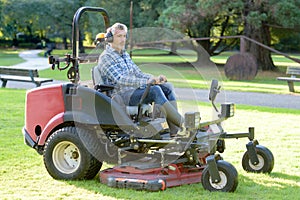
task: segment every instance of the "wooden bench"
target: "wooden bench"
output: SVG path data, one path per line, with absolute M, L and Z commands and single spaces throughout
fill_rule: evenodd
M 295 92 L 294 86 L 294 82 L 300 82 L 300 78 L 295 77 L 298 75 L 300 75 L 300 67 L 288 67 L 286 73 L 288 75 L 292 75 L 289 77 L 277 77 L 277 80 L 283 81 L 287 81 L 290 93 L 291 92 Z
M 6 87 L 7 81 L 14 81 L 27 82 L 31 82 L 35 83 L 38 88 L 42 83 L 49 82 L 53 81 L 53 79 L 45 78 L 39 78 L 38 71 L 37 69 L 22 69 L 7 67 L 0 67 L 0 79 L 2 82 L 2 87 Z

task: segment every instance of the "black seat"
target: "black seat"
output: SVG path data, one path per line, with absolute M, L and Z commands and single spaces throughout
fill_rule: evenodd
M 112 95 L 113 91 L 115 87 L 112 85 L 110 85 L 104 84 L 104 82 L 101 75 L 99 70 L 98 70 L 97 66 L 94 66 L 91 71 L 94 88 L 95 89 L 100 92 L 105 93 L 105 94 L 113 99 L 125 108 L 127 114 L 131 116 L 138 115 L 138 106 L 131 106 L 125 105 L 122 99 L 119 95 Z M 141 108 L 142 112 L 142 114 L 146 114 L 148 115 L 153 112 L 153 109 L 151 105 L 149 104 L 142 104 Z

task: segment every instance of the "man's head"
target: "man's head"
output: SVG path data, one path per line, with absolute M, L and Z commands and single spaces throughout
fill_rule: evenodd
M 126 25 L 119 23 L 115 23 L 114 25 L 107 29 L 106 38 L 107 42 L 109 42 L 114 49 L 120 52 L 122 50 L 125 48 L 126 39 L 127 35 L 127 29 Z

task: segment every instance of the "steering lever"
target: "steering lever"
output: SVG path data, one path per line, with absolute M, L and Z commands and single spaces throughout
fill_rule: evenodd
M 155 82 L 156 82 L 153 78 L 147 85 L 143 94 L 138 105 L 138 120 L 139 122 L 142 117 L 142 104 L 145 99 L 149 93 L 150 89 L 151 86 L 155 84 Z
M 69 54 L 64 55 L 67 57 L 63 58 L 56 58 L 53 56 L 49 56 L 48 59 L 49 64 L 52 64 L 51 68 L 53 69 L 51 70 L 54 70 L 56 65 L 57 67 L 57 69 L 60 70 L 64 70 L 68 68 L 73 60 L 75 59 L 71 58 L 71 55 Z M 63 67 L 60 67 L 60 62 L 64 62 L 67 64 Z

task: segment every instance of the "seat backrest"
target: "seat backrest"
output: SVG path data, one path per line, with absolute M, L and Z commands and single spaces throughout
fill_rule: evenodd
M 122 98 L 118 95 L 114 95 L 113 98 L 118 104 L 125 108 L 126 111 L 128 115 L 137 115 L 138 113 L 138 106 L 125 106 L 125 105 Z M 92 77 L 92 78 L 94 86 L 99 84 L 103 84 L 104 86 L 104 82 L 101 75 L 99 70 L 97 66 L 95 66 L 91 69 Z M 152 106 L 147 104 L 143 104 L 142 107 L 142 114 L 151 113 L 152 113 Z M 110 94 L 106 94 L 109 96 L 110 96 Z
M 97 66 L 94 66 L 91 70 L 93 83 L 94 85 L 99 84 L 104 84 L 104 83 L 99 70 Z

